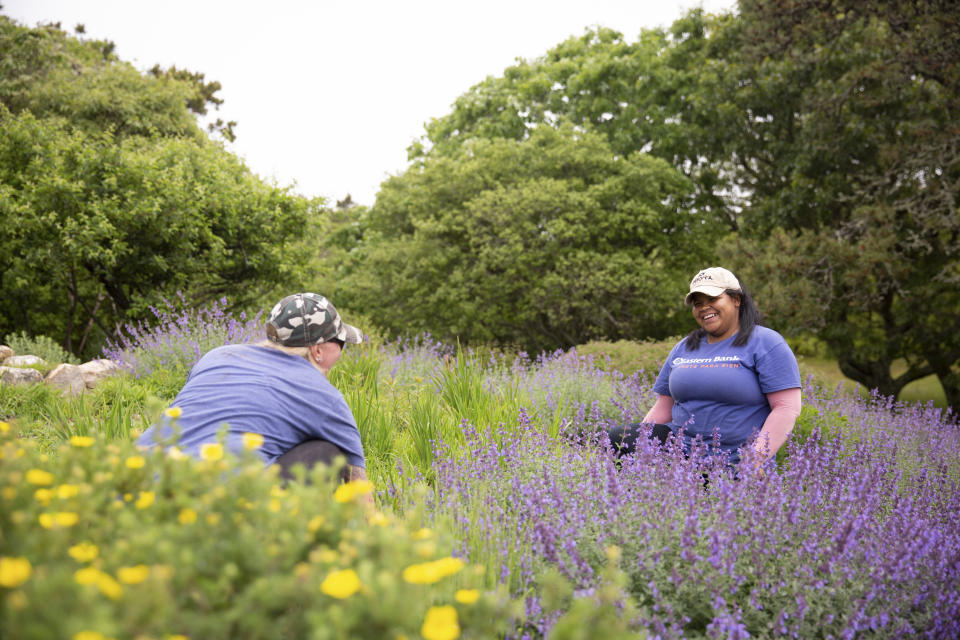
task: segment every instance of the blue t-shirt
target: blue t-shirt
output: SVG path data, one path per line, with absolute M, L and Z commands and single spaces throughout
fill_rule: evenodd
M 740 459 L 737 451 L 753 433 L 759 432 L 771 409 L 764 394 L 801 386 L 798 364 L 792 351 L 780 334 L 766 327 L 756 326 L 745 346 L 733 346 L 736 335 L 711 345 L 704 338 L 696 350 L 689 350 L 685 338 L 673 348 L 654 385 L 654 392 L 674 398 L 670 428 L 675 432 L 683 427 L 685 444 L 689 451 L 690 441 L 699 435 L 708 443 L 712 443 L 714 428 L 719 432 L 721 449 L 731 456 L 732 463 Z
M 229 345 L 213 349 L 204 355 L 191 371 L 185 385 L 171 404 L 183 410 L 176 422 L 179 433 L 178 447 L 185 453 L 198 457 L 201 444 L 217 442 L 221 430 L 226 426 L 226 448 L 238 454 L 244 449 L 242 434 L 248 432 L 261 434 L 265 440 L 256 453 L 268 464 L 295 446 L 307 440 L 320 439 L 330 442 L 342 449 L 350 465 L 365 467 L 364 454 L 358 429 L 351 411 L 342 394 L 332 386 L 324 375 L 304 358 L 290 355 L 269 348 L 250 345 Z M 150 446 L 173 437 L 174 432 L 169 417 L 143 433 L 136 444 Z

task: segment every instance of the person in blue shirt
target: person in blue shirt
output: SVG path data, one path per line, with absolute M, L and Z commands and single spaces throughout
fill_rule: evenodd
M 254 345 L 247 344 L 218 347 L 205 354 L 192 369 L 185 384 L 160 422 L 143 433 L 136 444 L 146 446 L 175 446 L 183 453 L 199 457 L 205 445 L 217 443 L 225 430 L 225 448 L 239 454 L 248 442 L 263 443 L 255 450 L 267 465 L 280 465 L 281 476 L 290 479 L 293 465 L 300 463 L 309 468 L 318 463 L 331 464 L 339 455 L 346 459 L 347 465 L 342 475 L 344 480 L 366 480 L 364 451 L 354 417 L 342 394 L 327 379 L 327 375 L 339 358 L 346 343 L 362 343 L 362 333 L 356 328 L 343 322 L 333 304 L 323 296 L 312 293 L 298 293 L 284 298 L 273 307 L 266 323 L 266 340 Z
M 633 450 L 640 435 L 647 434 L 663 442 L 672 434 L 682 434 L 684 448 L 688 453 L 693 440 L 699 437 L 709 444 L 713 443 L 715 431 L 719 436 L 719 454 L 726 455 L 731 465 L 739 462 L 741 450 L 755 434 L 753 445 L 759 455 L 756 459 L 759 465 L 777 453 L 788 438 L 800 413 L 801 403 L 801 384 L 797 360 L 781 334 L 761 325 L 761 315 L 747 290 L 731 272 L 721 266 L 701 270 L 692 280 L 685 301 L 699 327 L 673 347 L 655 382 L 656 401 L 641 423 L 615 427 L 610 432 L 611 443 L 623 454 Z

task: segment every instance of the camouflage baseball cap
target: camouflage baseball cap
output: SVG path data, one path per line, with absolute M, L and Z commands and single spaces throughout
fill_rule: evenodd
M 266 332 L 268 339 L 281 345 L 294 347 L 311 345 L 338 339 L 346 343 L 360 344 L 363 339 L 361 331 L 354 327 L 343 322 L 334 305 L 321 295 L 310 293 L 300 293 L 285 297 L 272 308 L 267 321 Z

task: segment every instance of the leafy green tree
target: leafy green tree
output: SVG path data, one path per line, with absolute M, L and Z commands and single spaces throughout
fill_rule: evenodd
M 69 351 L 93 353 L 118 323 L 150 317 L 148 307 L 179 292 L 198 305 L 226 294 L 236 307 L 260 301 L 261 294 L 302 276 L 304 247 L 298 243 L 317 205 L 259 180 L 238 159 L 205 136 L 194 116 L 217 104 L 218 83 L 206 81 L 202 75 L 174 69 L 143 74 L 115 57 L 110 43 L 72 38 L 53 25 L 27 29 L 0 15 L 0 296 L 6 302 L 0 309 L 0 335 L 19 330 L 58 337 Z
M 812 0 L 741 1 L 740 47 L 729 58 L 729 75 L 738 86 L 721 94 L 741 113 L 741 133 L 728 144 L 729 154 L 746 160 L 737 170 L 753 193 L 744 214 L 741 239 L 721 250 L 758 284 L 777 321 L 794 330 L 814 331 L 828 342 L 846 376 L 894 396 L 909 382 L 936 373 L 952 406 L 960 408 L 960 340 L 954 319 L 960 311 L 960 219 L 957 209 L 960 192 L 960 128 L 956 125 L 960 109 L 960 16 L 951 2 L 816 2 Z M 893 377 L 890 366 L 900 358 L 908 364 L 905 372 Z
M 343 274 L 337 299 L 366 312 L 385 329 L 398 333 L 428 331 L 440 337 L 516 344 L 531 349 L 565 347 L 599 337 L 615 338 L 637 334 L 661 336 L 676 331 L 677 293 L 687 276 L 691 257 L 702 255 L 706 245 L 699 220 L 683 213 L 690 196 L 690 183 L 663 161 L 637 154 L 622 158 L 611 149 L 603 136 L 568 125 L 536 127 L 525 140 L 474 138 L 449 155 L 432 154 L 419 160 L 404 174 L 386 181 L 365 221 L 363 238 Z

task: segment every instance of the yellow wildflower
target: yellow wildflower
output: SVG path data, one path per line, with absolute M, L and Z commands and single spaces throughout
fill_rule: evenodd
M 57 496 L 61 499 L 65 500 L 77 496 L 79 492 L 79 488 L 77 485 L 69 484 L 62 484 L 57 489 Z
M 164 636 L 164 640 L 188 640 L 190 639 L 186 636 L 181 634 L 175 634 L 171 635 Z
M 53 484 L 55 477 L 49 472 L 39 469 L 32 469 L 26 472 L 26 481 L 31 484 L 43 486 L 44 485 L 49 485 Z
M 55 526 L 64 528 L 73 526 L 79 521 L 79 517 L 77 513 L 71 512 L 62 512 L 50 513 L 47 512 L 39 514 L 38 519 L 39 523 L 45 528 L 50 529 Z
M 36 490 L 34 494 L 34 498 L 43 506 L 47 506 L 52 500 L 54 496 L 53 490 L 41 488 Z
M 371 525 L 383 527 L 389 524 L 387 517 L 382 513 L 378 511 L 374 513 L 370 516 L 368 520 Z
M 310 557 L 311 560 L 327 564 L 331 564 L 337 561 L 339 557 L 337 553 L 331 549 L 327 548 L 322 549 L 311 552 Z
M 22 584 L 28 580 L 32 572 L 32 566 L 28 559 L 24 557 L 0 557 L 0 586 L 8 588 L 13 588 Z
M 144 467 L 146 462 L 143 456 L 136 455 L 127 458 L 125 462 L 125 466 L 130 469 L 139 469 Z
M 88 447 L 92 446 L 95 442 L 95 438 L 88 436 L 72 436 L 69 440 L 70 444 L 75 447 L 82 448 Z
M 354 570 L 350 569 L 333 571 L 327 576 L 321 584 L 320 588 L 323 593 L 338 599 L 344 599 L 349 597 L 355 593 L 360 589 L 361 585 L 359 578 Z
M 138 584 L 144 581 L 148 578 L 150 571 L 149 567 L 145 563 L 130 567 L 120 567 L 117 571 L 117 577 L 120 582 L 129 585 Z
M 475 589 L 461 589 L 455 592 L 454 599 L 461 604 L 474 604 L 479 598 L 479 591 Z
M 417 540 L 422 540 L 430 538 L 432 534 L 431 530 L 427 528 L 422 528 L 412 534 L 411 535 L 412 539 Z
M 264 441 L 263 435 L 251 432 L 245 432 L 242 436 L 244 447 L 249 450 L 258 449 L 263 445 Z
M 211 513 L 206 516 L 206 521 L 208 525 L 214 526 L 220 523 L 220 515 L 215 513 Z
M 105 573 L 99 572 L 97 578 L 96 583 L 101 592 L 108 597 L 114 600 L 118 599 L 123 595 L 123 590 L 120 584 L 111 576 Z
M 72 640 L 112 640 L 100 632 L 88 630 L 83 630 L 73 635 Z
M 10 429 L 10 424 L 4 421 L 0 421 L 0 434 L 7 434 Z
M 223 458 L 224 453 L 223 446 L 219 443 L 208 443 L 201 445 L 200 456 L 203 460 L 212 461 L 217 461 Z
M 141 491 L 137 500 L 135 503 L 135 507 L 138 509 L 146 509 L 154 503 L 155 499 L 155 493 L 151 491 Z
M 334 500 L 340 503 L 347 503 L 352 501 L 356 498 L 371 492 L 374 487 L 370 481 L 366 480 L 358 480 L 341 484 L 336 490 L 334 494 Z
M 8 500 L 12 500 L 17 496 L 17 492 L 16 488 L 12 487 L 4 487 L 0 493 L 4 499 Z
M 179 407 L 170 407 L 164 410 L 164 414 L 171 419 L 175 419 L 179 418 L 182 414 L 182 409 Z
M 443 578 L 454 574 L 460 571 L 464 567 L 464 562 L 458 558 L 448 557 L 430 562 L 411 565 L 405 568 L 402 573 L 402 576 L 405 581 L 412 584 L 431 584 L 438 581 Z
M 446 606 L 432 607 L 428 610 L 423 624 L 420 632 L 425 640 L 455 640 L 460 634 L 457 613 L 454 607 L 447 605 Z
M 186 454 L 185 454 L 178 448 L 173 446 L 168 449 L 166 453 L 169 458 L 177 460 L 187 458 Z
M 325 521 L 325 517 L 321 515 L 317 515 L 310 519 L 307 524 L 308 530 L 313 533 L 320 529 L 323 525 Z
M 74 580 L 79 584 L 84 585 L 95 584 L 101 572 L 97 569 L 92 567 L 88 567 L 79 570 L 74 573 Z
M 180 510 L 178 517 L 179 523 L 184 525 L 188 524 L 192 524 L 196 522 L 197 518 L 197 512 L 191 508 L 187 507 Z
M 87 562 L 95 559 L 98 555 L 98 547 L 90 542 L 85 542 L 69 547 L 68 552 L 70 556 L 79 562 Z

